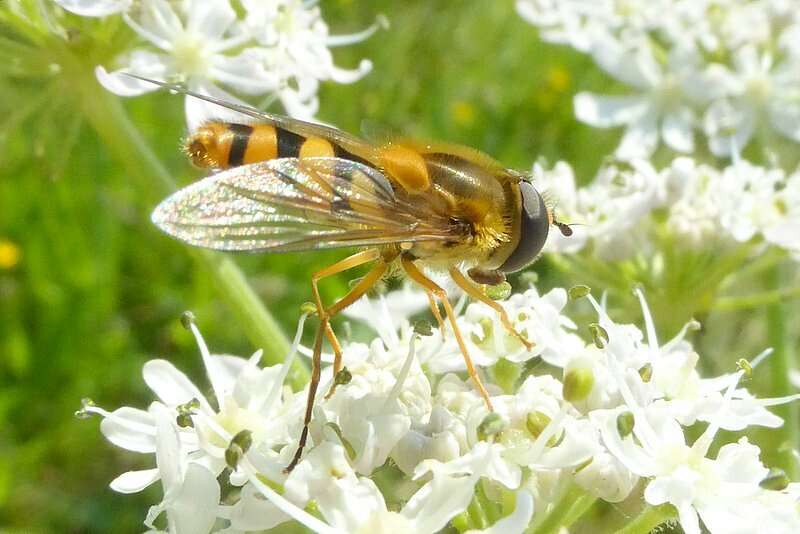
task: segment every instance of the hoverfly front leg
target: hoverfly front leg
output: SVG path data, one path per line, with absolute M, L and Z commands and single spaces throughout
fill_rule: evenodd
M 493 412 L 493 407 L 489 395 L 482 382 L 475 368 L 469 355 L 461 333 L 456 321 L 456 317 L 452 307 L 447 297 L 445 290 L 427 277 L 416 265 L 411 257 L 402 254 L 400 258 L 403 269 L 410 278 L 436 297 L 441 301 L 445 309 L 446 314 L 451 324 L 454 335 L 465 362 L 468 373 L 485 402 L 488 409 Z
M 501 322 L 508 332 L 515 336 L 529 351 L 532 350 L 535 344 L 526 339 L 522 334 L 515 329 L 504 308 L 497 302 L 488 297 L 477 285 L 470 281 L 455 267 L 450 267 L 449 273 L 456 284 L 470 296 L 492 308 L 499 314 Z
M 321 372 L 321 358 L 323 337 L 327 337 L 334 349 L 334 378 L 341 369 L 342 359 L 341 347 L 329 322 L 331 317 L 353 303 L 366 293 L 383 275 L 387 271 L 388 264 L 381 256 L 380 249 L 370 249 L 355 254 L 316 273 L 312 277 L 312 289 L 320 321 L 319 327 L 315 340 L 312 361 L 312 371 L 304 418 L 304 423 L 297 449 L 290 464 L 286 467 L 285 472 L 291 472 L 300 460 L 304 448 L 307 441 L 316 393 L 319 385 Z M 323 306 L 318 287 L 319 281 L 324 278 L 370 262 L 377 261 L 376 265 L 343 297 L 327 309 Z M 335 391 L 335 381 L 332 383 L 326 398 Z

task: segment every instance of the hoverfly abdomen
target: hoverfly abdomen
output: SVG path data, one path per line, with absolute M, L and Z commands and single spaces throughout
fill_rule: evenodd
M 304 136 L 277 125 L 269 124 L 246 124 L 212 121 L 201 126 L 186 142 L 186 152 L 197 167 L 223 169 L 279 158 L 335 157 L 361 163 L 368 163 L 363 159 L 350 152 L 330 139 L 318 136 Z
M 224 169 L 250 163 L 277 158 L 277 128 L 268 124 L 244 124 L 220 122 L 209 122 L 200 127 L 188 140 L 186 144 L 186 150 L 193 163 L 198 167 Z

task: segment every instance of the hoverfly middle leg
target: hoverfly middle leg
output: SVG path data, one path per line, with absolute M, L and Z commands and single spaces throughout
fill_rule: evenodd
M 468 373 L 485 402 L 488 409 L 493 412 L 493 407 L 489 395 L 480 378 L 469 355 L 461 333 L 456 321 L 456 316 L 446 294 L 445 290 L 429 278 L 420 270 L 409 256 L 401 255 L 400 260 L 403 269 L 410 278 L 432 294 L 441 301 L 451 325 L 456 340 L 465 362 Z
M 368 249 L 351 256 L 315 273 L 312 277 L 312 289 L 320 322 L 314 345 L 312 361 L 312 369 L 303 427 L 297 449 L 290 464 L 284 469 L 287 473 L 292 471 L 300 459 L 308 437 L 309 425 L 311 421 L 314 403 L 321 376 L 321 358 L 323 337 L 328 337 L 334 350 L 334 378 L 341 369 L 342 361 L 342 352 L 341 347 L 330 324 L 330 318 L 360 298 L 381 278 L 388 268 L 388 264 L 383 260 L 379 249 Z M 377 261 L 376 265 L 342 298 L 327 308 L 323 306 L 318 287 L 319 281 L 324 278 L 370 262 Z M 335 389 L 335 380 L 331 386 L 326 398 L 330 396 Z
M 475 284 L 467 279 L 459 269 L 455 267 L 450 267 L 449 273 L 454 282 L 471 297 L 485 304 L 497 312 L 500 317 L 501 322 L 508 332 L 515 336 L 529 351 L 536 345 L 528 340 L 518 331 L 514 327 L 505 309 L 498 303 L 490 298 Z

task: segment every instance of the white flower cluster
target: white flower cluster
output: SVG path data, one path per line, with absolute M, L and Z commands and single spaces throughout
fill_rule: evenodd
M 475 527 L 465 510 L 480 508 L 491 526 L 470 532 L 519 533 L 557 513 L 559 501 L 576 490 L 586 499 L 619 502 L 642 491 L 648 505 L 672 504 L 686 534 L 700 533 L 700 519 L 711 533 L 744 532 L 794 533 L 800 531 L 800 484 L 777 480 L 759 460 L 759 449 L 745 438 L 724 445 L 713 459 L 707 452 L 719 429 L 740 430 L 752 425 L 777 427 L 783 422 L 764 407 L 795 399 L 756 399 L 738 384 L 745 370 L 711 379 L 700 378 L 696 368 L 699 357 L 684 337 L 692 322 L 674 339 L 660 346 L 643 296 L 639 293 L 647 335 L 634 325 L 613 323 L 600 303 L 587 296 L 598 316 L 589 344 L 576 334 L 577 325 L 562 312 L 569 299 L 562 288 L 540 296 L 533 288 L 502 303 L 520 331 L 537 346 L 528 352 L 484 304 L 470 304 L 459 319 L 474 358 L 497 382 L 489 385 L 495 412 L 488 412 L 482 399 L 457 371 L 464 367 L 451 331 L 422 334 L 388 312 L 387 298 L 364 302 L 381 337 L 368 344 L 349 343 L 343 356 L 351 377 L 328 399 L 318 398 L 311 430 L 311 443 L 300 464 L 290 473 L 283 472 L 295 451 L 307 395 L 283 384 L 292 356 L 281 366 L 259 368 L 260 351 L 249 358 L 210 354 L 195 325 L 187 320 L 199 346 L 214 398 L 209 400 L 184 374 L 164 359 L 147 362 L 143 378 L 158 398 L 147 410 L 124 407 L 109 413 L 88 401 L 80 414 L 101 414 L 103 435 L 120 448 L 155 456 L 153 469 L 123 473 L 110 484 L 115 491 L 132 494 L 160 480 L 165 495 L 147 514 L 146 526 L 183 534 L 235 533 L 268 529 L 293 519 L 321 533 L 434 533 L 453 521 L 461 531 Z M 687 444 L 686 427 L 700 420 L 710 424 L 698 440 Z M 524 363 L 536 359 L 545 362 L 534 375 Z M 333 379 L 329 368 L 323 374 L 321 393 Z M 293 343 L 296 349 L 305 315 Z
M 314 0 L 239 0 L 236 11 L 229 0 L 54 0 L 65 9 L 82 16 L 101 17 L 119 14 L 126 23 L 147 45 L 127 52 L 117 60 L 121 68 L 110 73 L 101 65 L 96 70 L 97 78 L 108 90 L 122 96 L 135 96 L 155 90 L 158 86 L 123 75 L 127 72 L 151 79 L 183 83 L 191 90 L 230 102 L 243 103 L 216 84 L 221 84 L 239 93 L 278 99 L 289 114 L 301 118 L 311 118 L 318 110 L 317 92 L 320 81 L 330 80 L 340 83 L 353 83 L 371 70 L 371 63 L 364 59 L 354 71 L 336 68 L 329 48 L 359 42 L 369 37 L 384 23 L 382 19 L 362 32 L 350 35 L 331 36 Z M 220 119 L 220 108 L 207 109 L 209 105 L 198 99 L 188 97 L 185 102 L 187 121 L 191 130 L 212 115 Z
M 648 248 L 656 222 L 664 219 L 673 236 L 688 247 L 698 248 L 727 241 L 747 242 L 757 236 L 765 242 L 786 249 L 795 259 L 800 260 L 800 169 L 789 174 L 780 169 L 762 167 L 743 160 L 738 160 L 721 170 L 686 157 L 678 157 L 660 172 L 645 160 L 605 165 L 589 185 L 577 188 L 572 168 L 565 162 L 559 162 L 549 169 L 540 164 L 534 166 L 533 177 L 537 187 L 554 206 L 559 217 L 575 224 L 573 237 L 551 236 L 547 246 L 549 251 L 571 253 L 584 249 L 590 241 L 598 257 L 605 259 L 623 259 Z M 651 217 L 655 213 L 663 213 L 666 217 Z
M 705 134 L 710 150 L 717 156 L 731 155 L 744 148 L 754 135 L 763 142 L 772 131 L 795 142 L 800 142 L 800 9 L 794 0 L 516 0 L 517 10 L 523 18 L 539 28 L 543 39 L 550 42 L 567 44 L 591 56 L 599 67 L 619 82 L 633 90 L 633 94 L 601 95 L 585 92 L 575 96 L 575 112 L 578 119 L 596 127 L 626 126 L 626 131 L 617 150 L 620 159 L 644 158 L 652 154 L 661 140 L 673 150 L 685 153 L 695 152 L 694 132 L 699 129 Z

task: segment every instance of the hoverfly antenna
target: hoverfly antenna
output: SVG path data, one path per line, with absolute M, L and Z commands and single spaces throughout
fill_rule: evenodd
M 575 225 L 571 225 L 560 221 L 556 218 L 555 209 L 551 211 L 552 220 L 552 224 L 557 227 L 563 236 L 568 237 L 572 236 L 574 232 L 571 226 Z

